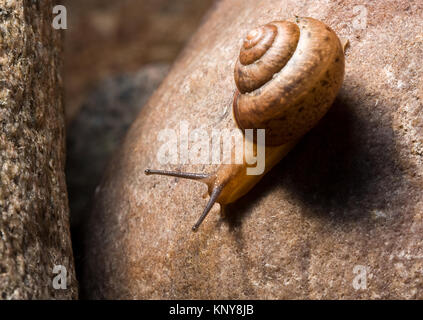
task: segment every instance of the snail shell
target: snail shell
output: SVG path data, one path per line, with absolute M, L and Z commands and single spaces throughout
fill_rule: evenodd
M 342 84 L 344 75 L 344 55 L 343 48 L 337 36 L 333 30 L 320 21 L 310 18 L 297 18 L 287 21 L 276 21 L 257 28 L 248 33 L 241 48 L 234 72 L 236 85 L 238 89 L 234 97 L 233 110 L 235 120 L 241 129 L 266 129 L 266 145 L 280 145 L 298 139 L 318 123 L 327 111 L 333 102 Z

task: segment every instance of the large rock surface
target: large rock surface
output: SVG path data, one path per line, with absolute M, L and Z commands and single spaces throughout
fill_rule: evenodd
M 225 0 L 219 2 L 178 60 L 164 82 L 143 109 L 127 136 L 125 142 L 109 168 L 97 193 L 93 212 L 88 222 L 83 283 L 86 293 L 93 298 L 423 298 L 423 198 L 423 116 L 423 66 L 423 8 L 420 1 L 373 1 L 363 7 L 363 1 L 251 0 Z M 225 128 L 234 126 L 230 109 L 234 90 L 233 69 L 243 36 L 254 27 L 272 20 L 289 18 L 295 15 L 310 16 L 323 20 L 351 43 L 346 55 L 346 75 L 344 85 L 332 109 L 316 128 L 303 138 L 296 148 L 247 195 L 229 208 L 225 219 L 220 218 L 217 205 L 197 234 L 189 230 L 208 200 L 201 198 L 206 188 L 196 182 L 160 177 L 144 176 L 145 167 L 161 167 L 156 156 L 160 146 L 157 137 L 160 130 L 167 128 L 177 129 L 181 120 L 187 120 L 192 128 Z M 167 167 L 199 172 L 213 172 L 215 165 L 181 165 Z M 365 270 L 367 279 L 358 278 Z
M 0 0 L 0 299 L 65 299 L 77 297 L 77 288 L 69 230 L 68 206 L 64 172 L 65 152 L 64 143 L 64 116 L 62 100 L 62 84 L 60 73 L 62 49 L 61 32 L 52 28 L 53 14 L 52 1 Z M 64 281 L 56 281 L 62 288 L 53 288 L 53 278 L 57 276 L 55 265 L 60 266 L 61 276 L 65 275 L 63 267 L 66 267 L 66 287 Z

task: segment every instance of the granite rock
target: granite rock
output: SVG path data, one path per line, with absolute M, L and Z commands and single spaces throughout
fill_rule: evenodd
M 60 74 L 62 62 L 62 33 L 51 26 L 53 19 L 53 1 L 0 0 L 0 186 L 0 299 L 66 299 L 77 298 L 78 288 L 75 276 L 69 226 L 67 195 L 64 172 L 65 155 L 64 140 L 64 113 L 62 101 L 62 82 Z M 53 279 L 58 276 L 58 269 L 62 278 L 56 282 L 61 288 L 54 288 Z

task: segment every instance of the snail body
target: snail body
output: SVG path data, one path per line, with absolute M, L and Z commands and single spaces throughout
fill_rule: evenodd
M 216 201 L 222 206 L 235 201 L 244 195 L 275 165 L 292 149 L 301 137 L 317 124 L 331 106 L 343 82 L 345 64 L 343 47 L 335 32 L 323 23 L 311 18 L 296 18 L 290 20 L 272 22 L 250 31 L 244 40 L 234 71 L 235 82 L 237 87 L 233 102 L 233 116 L 237 126 L 241 129 L 265 129 L 265 171 L 259 175 L 248 175 L 247 171 L 249 160 L 245 154 L 243 164 L 222 164 L 214 174 L 198 174 L 146 169 L 145 173 L 165 175 L 197 180 L 207 184 L 210 197 L 209 202 L 192 230 L 196 231 Z M 253 144 L 253 148 L 257 149 L 255 142 L 244 138 L 246 144 Z

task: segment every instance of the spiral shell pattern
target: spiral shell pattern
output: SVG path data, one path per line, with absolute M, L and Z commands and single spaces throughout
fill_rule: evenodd
M 275 21 L 250 31 L 247 35 L 241 48 L 239 57 L 236 63 L 234 75 L 238 90 L 235 95 L 233 108 L 235 120 L 241 129 L 266 129 L 266 145 L 280 145 L 299 138 L 316 125 L 332 104 L 343 82 L 345 62 L 343 48 L 335 32 L 323 23 L 311 18 L 296 18 L 289 21 Z

